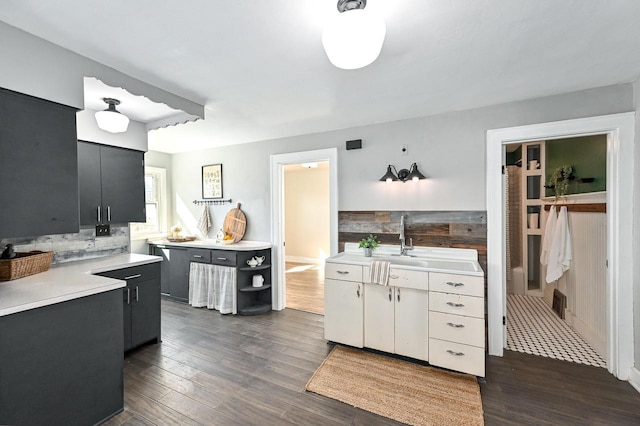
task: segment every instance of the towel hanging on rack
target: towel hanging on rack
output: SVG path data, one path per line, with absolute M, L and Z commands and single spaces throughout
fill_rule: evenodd
M 560 210 L 553 235 L 547 268 L 546 282 L 550 283 L 560 278 L 570 267 L 572 256 L 572 247 L 569 228 L 567 208 L 564 205 Z
M 548 216 L 545 227 L 542 243 L 540 259 L 540 263 L 547 266 L 549 258 L 549 253 L 550 251 L 557 219 L 556 206 L 552 205 L 549 211 Z
M 211 220 L 209 213 L 209 209 L 208 205 L 205 205 L 204 208 L 203 212 L 198 222 L 197 226 L 203 237 L 206 237 L 212 225 Z

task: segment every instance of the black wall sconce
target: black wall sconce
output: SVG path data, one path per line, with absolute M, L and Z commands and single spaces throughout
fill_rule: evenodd
M 419 180 L 427 178 L 419 171 L 416 163 L 413 163 L 409 169 L 402 169 L 398 171 L 393 165 L 388 165 L 386 174 L 380 178 L 380 181 L 385 181 L 389 183 L 393 181 L 400 181 L 404 183 L 408 180 L 418 181 Z

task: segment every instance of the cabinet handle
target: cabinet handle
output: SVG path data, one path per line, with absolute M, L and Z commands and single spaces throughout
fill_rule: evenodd
M 446 352 L 454 356 L 463 356 L 466 355 L 462 352 L 456 352 L 451 350 L 447 350 Z
M 447 306 L 448 305 L 452 307 L 459 308 L 466 306 L 465 305 L 461 303 L 447 302 Z
M 337 273 L 341 275 L 344 275 L 349 274 L 349 271 L 343 271 L 337 270 Z
M 463 328 L 466 327 L 462 324 L 457 324 L 449 322 L 448 321 L 447 325 L 454 328 Z
M 141 274 L 136 274 L 134 275 L 128 276 L 124 278 L 124 280 L 128 280 L 141 277 Z
M 390 286 L 388 296 L 389 298 L 390 303 L 393 299 L 392 294 L 393 291 L 391 287 Z
M 97 207 L 97 222 L 100 223 L 101 221 L 101 207 L 99 204 Z
M 139 288 L 140 287 L 136 286 L 136 301 L 139 301 Z
M 358 298 L 360 298 L 360 284 L 357 285 L 357 289 L 356 293 Z
M 197 258 L 200 259 L 204 257 L 201 255 L 193 255 L 193 258 Z
M 227 259 L 228 258 L 222 257 L 218 257 L 217 260 L 226 261 Z
M 398 288 L 396 289 L 397 295 L 397 302 L 400 302 L 400 288 Z
M 110 206 L 108 206 L 107 209 L 107 219 L 109 223 L 111 220 L 111 215 Z
M 464 283 L 456 282 L 447 282 L 446 284 L 457 288 L 458 287 L 464 286 Z
M 392 279 L 398 279 L 399 277 L 399 275 L 389 275 L 389 278 Z
M 127 288 L 127 305 L 131 304 L 130 303 L 130 288 Z

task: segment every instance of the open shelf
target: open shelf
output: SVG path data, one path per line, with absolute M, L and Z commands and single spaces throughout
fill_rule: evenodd
M 263 265 L 255 266 L 256 267 L 245 266 L 238 268 L 242 271 L 253 271 L 264 270 L 269 268 L 272 266 L 269 264 L 261 264 Z
M 255 305 L 247 306 L 243 308 L 238 308 L 238 314 L 246 316 L 258 315 L 266 313 L 270 311 L 272 307 L 271 304 L 257 304 Z
M 256 292 L 265 290 L 271 288 L 272 285 L 270 284 L 265 284 L 260 287 L 255 287 L 251 286 L 240 288 L 239 287 L 239 291 L 244 292 Z

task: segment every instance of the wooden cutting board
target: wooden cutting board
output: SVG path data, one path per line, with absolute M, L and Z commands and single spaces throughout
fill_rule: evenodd
M 243 237 L 245 233 L 246 229 L 246 217 L 240 208 L 242 204 L 238 203 L 236 208 L 231 209 L 227 214 L 224 221 L 223 227 L 223 231 L 227 234 L 232 236 L 235 242 L 239 242 Z

